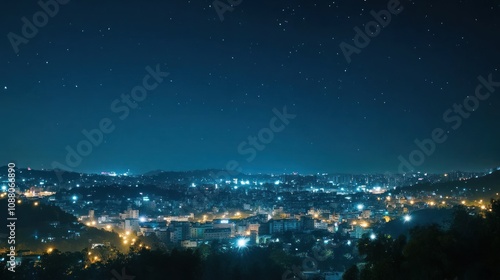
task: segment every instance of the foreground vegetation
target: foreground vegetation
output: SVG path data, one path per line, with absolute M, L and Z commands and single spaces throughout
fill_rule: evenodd
M 431 280 L 458 279 L 500 279 L 500 271 L 498 267 L 500 263 L 500 201 L 492 201 L 490 210 L 476 214 L 462 207 L 456 208 L 449 228 L 444 229 L 436 225 L 415 228 L 410 231 L 409 237 L 403 236 L 396 238 L 387 235 L 379 236 L 374 240 L 364 237 L 358 244 L 359 253 L 365 257 L 363 265 L 353 266 L 347 270 L 343 277 L 344 280 L 389 280 L 403 279 L 414 280 L 427 279 Z

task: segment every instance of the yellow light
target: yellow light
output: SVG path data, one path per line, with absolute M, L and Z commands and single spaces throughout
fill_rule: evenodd
M 486 209 L 486 208 L 483 204 L 481 207 L 482 210 Z
M 360 225 L 363 227 L 368 227 L 368 223 L 364 222 Z
M 53 250 L 53 248 L 48 248 L 47 251 L 47 253 L 51 253 Z
M 34 202 L 34 206 L 38 206 L 38 202 Z
M 127 240 L 124 240 L 123 243 L 124 244 L 126 245 L 128 242 Z
M 111 227 L 112 226 L 108 225 L 107 224 L 106 229 L 110 229 Z
M 126 233 L 126 235 L 130 235 L 130 231 L 126 231 L 125 235 Z
M 461 202 L 464 206 L 466 203 L 466 201 L 464 200 Z
M 135 242 L 136 241 L 135 237 L 133 240 L 132 238 L 132 242 Z
M 91 255 L 93 253 L 89 252 L 88 251 L 88 255 Z
M 446 202 L 444 201 L 442 201 L 443 206 Z
M 90 222 L 87 222 L 86 225 L 89 226 L 91 225 Z
M 240 216 L 242 214 L 240 212 L 236 212 L 236 216 Z
M 22 201 L 21 200 L 17 200 L 17 203 L 20 204 L 21 204 Z
M 355 225 L 358 223 L 355 221 L 353 221 L 352 224 Z
M 92 225 L 95 225 L 97 223 L 94 221 L 92 221 Z

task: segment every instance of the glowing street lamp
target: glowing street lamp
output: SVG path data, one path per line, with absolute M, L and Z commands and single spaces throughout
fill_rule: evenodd
M 404 222 L 409 222 L 411 220 L 411 216 L 410 215 L 406 215 L 402 218 L 404 218 Z
M 248 239 L 244 238 L 239 238 L 241 239 L 238 239 L 236 244 L 238 248 L 243 248 L 247 247 Z

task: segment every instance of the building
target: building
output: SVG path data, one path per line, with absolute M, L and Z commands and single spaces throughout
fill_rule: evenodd
M 195 241 L 189 240 L 185 240 L 181 242 L 181 246 L 185 248 L 196 248 L 197 246 L 197 242 Z
M 140 231 L 139 222 L 139 220 L 135 218 L 127 218 L 122 222 L 123 226 L 123 229 L 126 231 L 132 231 L 136 232 Z
M 231 229 L 229 228 L 214 228 L 210 229 L 205 229 L 204 234 L 204 239 L 207 240 L 218 240 L 227 239 L 231 238 Z
M 296 219 L 282 219 L 278 220 L 271 220 L 269 223 L 269 234 L 282 233 L 289 231 L 296 231 L 300 230 L 300 221 Z

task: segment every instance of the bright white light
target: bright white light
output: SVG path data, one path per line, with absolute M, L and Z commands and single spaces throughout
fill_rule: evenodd
M 243 248 L 247 246 L 248 240 L 245 238 L 241 238 L 237 240 L 237 247 L 239 248 Z
M 76 201 L 77 200 L 77 196 L 73 195 L 75 196 L 72 196 L 72 200 Z
M 358 204 L 357 207 L 357 209 L 361 211 L 362 209 L 363 211 L 364 205 L 362 204 Z
M 407 222 L 409 222 L 411 220 L 411 216 L 409 215 L 405 215 L 404 217 L 404 221 Z
M 376 236 L 373 232 L 370 236 L 370 240 L 371 238 L 372 240 L 376 239 Z
M 146 218 L 145 217 L 141 217 L 140 216 L 139 221 L 143 223 L 146 222 Z

